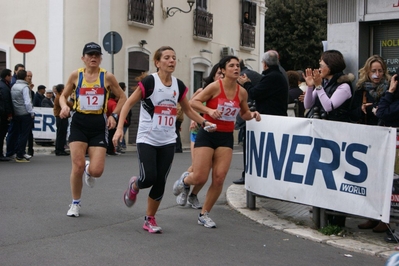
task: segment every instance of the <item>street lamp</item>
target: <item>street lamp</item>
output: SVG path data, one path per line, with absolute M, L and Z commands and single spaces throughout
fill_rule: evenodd
M 191 12 L 193 6 L 195 2 L 195 0 L 187 0 L 187 2 L 189 6 L 190 9 L 188 11 L 184 11 L 181 9 L 177 7 L 173 7 L 169 8 L 166 9 L 166 18 L 169 17 L 175 16 L 173 15 L 178 11 L 185 13 L 187 13 Z

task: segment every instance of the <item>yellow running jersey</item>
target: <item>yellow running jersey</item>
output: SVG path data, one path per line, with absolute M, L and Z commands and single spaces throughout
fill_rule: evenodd
M 105 79 L 106 69 L 100 68 L 99 76 L 95 82 L 89 83 L 85 80 L 84 75 L 85 68 L 79 68 L 78 71 L 78 80 L 77 85 L 74 91 L 75 99 L 73 109 L 80 113 L 89 114 L 101 114 L 107 112 L 107 104 L 109 96 L 109 90 L 105 83 Z

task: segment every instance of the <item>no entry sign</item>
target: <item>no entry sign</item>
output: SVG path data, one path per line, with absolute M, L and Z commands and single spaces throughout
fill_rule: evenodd
M 34 35 L 29 31 L 25 30 L 24 30 L 17 32 L 14 37 L 13 40 L 14 47 L 20 52 L 23 53 L 27 53 L 33 50 L 36 44 L 36 39 Z

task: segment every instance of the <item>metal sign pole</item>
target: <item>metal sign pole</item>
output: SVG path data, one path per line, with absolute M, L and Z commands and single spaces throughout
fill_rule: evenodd
M 26 59 L 26 53 L 23 53 L 23 64 L 25 67 L 26 70 L 25 57 Z
M 110 31 L 104 36 L 103 41 L 103 45 L 105 50 L 110 54 L 111 54 L 112 66 L 112 73 L 114 73 L 114 54 L 118 53 L 121 49 L 122 45 L 122 39 L 120 35 L 115 31 Z

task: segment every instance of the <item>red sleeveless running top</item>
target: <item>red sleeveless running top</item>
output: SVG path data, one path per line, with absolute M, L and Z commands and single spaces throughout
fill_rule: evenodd
M 206 106 L 212 109 L 218 109 L 222 113 L 222 117 L 219 119 L 214 119 L 210 116 L 204 113 L 204 118 L 210 122 L 217 125 L 217 130 L 215 131 L 222 132 L 233 132 L 236 118 L 240 111 L 240 106 L 239 93 L 240 89 L 238 83 L 237 85 L 236 94 L 232 100 L 227 99 L 224 89 L 223 85 L 222 80 L 219 80 L 220 88 L 220 94 L 216 97 L 211 99 L 206 102 Z

